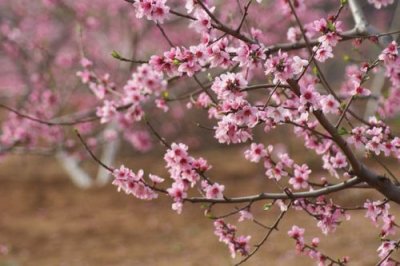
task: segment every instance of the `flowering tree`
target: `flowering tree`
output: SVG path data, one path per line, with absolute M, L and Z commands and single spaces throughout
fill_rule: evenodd
M 154 200 L 163 194 L 172 200 L 172 209 L 180 214 L 186 202 L 206 204 L 205 216 L 213 220 L 215 235 L 227 245 L 232 256 L 241 255 L 240 264 L 251 258 L 276 230 L 288 212 L 301 211 L 311 216 L 324 234 L 332 234 L 341 223 L 350 219 L 352 211 L 365 211 L 365 216 L 377 226 L 381 242 L 378 251 L 378 265 L 398 265 L 391 255 L 400 246 L 400 241 L 394 238 L 397 226 L 389 204 L 400 204 L 400 185 L 395 175 L 386 164 L 388 157 L 400 159 L 400 139 L 390 127 L 390 121 L 400 113 L 400 59 L 396 39 L 400 26 L 397 12 L 383 11 L 382 22 L 392 24 L 389 31 L 377 30 L 381 26 L 366 18 L 382 14 L 376 10 L 394 4 L 395 0 L 368 0 L 367 15 L 358 0 L 325 1 L 310 0 L 242 1 L 231 2 L 198 0 L 177 1 L 152 0 L 97 1 L 95 6 L 89 1 L 70 3 L 59 0 L 45 0 L 40 6 L 30 1 L 0 2 L 1 11 L 0 30 L 4 63 L 12 72 L 3 83 L 1 107 L 9 113 L 3 119 L 0 141 L 2 154 L 14 152 L 35 152 L 56 155 L 73 176 L 79 175 L 82 187 L 91 183 L 77 164 L 89 155 L 115 179 L 111 183 L 127 194 L 143 200 Z M 210 142 L 206 136 L 194 141 L 170 127 L 173 120 L 180 120 L 180 129 L 198 127 L 222 145 L 245 145 L 244 156 L 249 162 L 260 164 L 265 168 L 265 177 L 277 185 L 269 191 L 254 191 L 254 195 L 228 195 L 226 187 L 208 173 L 211 165 L 204 158 L 191 156 L 188 145 L 171 139 L 185 139 L 191 144 L 206 140 L 202 145 Z M 164 158 L 169 175 L 161 176 L 139 169 L 134 171 L 124 166 L 111 166 L 119 137 L 131 143 L 135 149 L 144 152 L 151 149 L 153 139 L 161 143 L 165 150 Z M 321 265 L 343 265 L 349 263 L 350 257 L 333 258 L 319 249 L 319 238 L 305 241 L 305 230 L 297 224 L 286 234 L 293 239 L 298 253 L 309 256 Z M 275 131 L 293 135 L 310 153 L 320 157 L 321 166 L 313 167 L 302 161 L 295 161 L 283 147 L 268 140 Z M 360 205 L 344 206 L 333 201 L 333 195 L 366 188 L 378 191 L 383 199 L 375 201 L 367 199 Z M 237 216 L 239 222 L 251 220 L 267 232 L 260 242 L 252 243 L 251 236 L 239 234 L 231 218 Z M 272 225 L 261 224 L 251 212 L 257 202 L 263 202 L 266 209 L 276 207 L 281 212 Z M 219 205 L 233 206 L 229 213 L 220 213 L 214 208 Z M 103 159 L 95 155 L 102 144 L 108 154 Z M 77 142 L 68 129 L 72 126 L 76 128 Z M 335 64 L 328 75 L 324 67 Z M 113 55 L 105 59 L 103 51 Z M 77 71 L 77 77 L 67 73 Z M 382 168 L 373 167 L 377 162 Z

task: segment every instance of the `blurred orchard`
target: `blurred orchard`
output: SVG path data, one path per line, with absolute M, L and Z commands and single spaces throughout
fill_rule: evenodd
M 397 217 L 400 201 L 400 185 L 398 165 L 400 157 L 400 62 L 398 38 L 400 31 L 400 3 L 395 0 L 229 0 L 122 0 L 72 1 L 68 0 L 12 1 L 0 0 L 0 140 L 1 164 L 4 173 L 12 173 L 14 183 L 24 174 L 24 165 L 34 164 L 32 176 L 40 176 L 48 170 L 54 176 L 65 175 L 85 195 L 105 186 L 124 193 L 122 202 L 133 202 L 137 206 L 152 201 L 147 216 L 162 221 L 170 212 L 176 216 L 171 230 L 177 234 L 192 225 L 192 220 L 204 219 L 206 229 L 201 234 L 215 235 L 213 239 L 195 246 L 199 255 L 210 252 L 208 265 L 242 264 L 257 265 L 285 265 L 294 263 L 283 256 L 263 257 L 278 252 L 273 248 L 280 246 L 280 253 L 291 252 L 304 259 L 304 265 L 399 265 L 397 251 L 400 246 Z M 227 248 L 223 255 L 233 259 L 215 260 L 208 244 L 214 242 Z M 164 261 L 148 261 L 150 254 L 141 260 L 112 263 L 119 265 L 169 265 Z M 342 241 L 373 248 L 361 249 L 341 248 L 335 237 L 338 230 Z M 0 237 L 0 254 L 7 257 L 16 251 Z M 142 231 L 147 223 L 138 212 L 129 214 L 143 225 L 121 230 Z M 157 230 L 148 233 L 158 245 L 168 247 L 169 239 L 157 238 Z M 198 236 L 194 233 L 182 246 L 191 247 Z M 196 265 L 195 256 L 186 258 L 182 265 Z M 339 232 L 347 224 L 353 225 L 353 231 Z M 70 265 L 93 265 L 84 259 Z M 95 211 L 88 208 L 85 215 L 95 215 Z M 13 193 L 11 185 L 1 193 Z M 99 260 L 95 265 L 111 265 Z M 114 253 L 122 260 L 125 253 Z M 184 218 L 186 212 L 190 212 L 190 219 Z M 104 215 L 93 221 L 100 223 Z M 60 193 L 59 198 L 71 197 Z M 120 224 L 114 223 L 116 233 Z M 25 157 L 23 165 L 17 165 Z

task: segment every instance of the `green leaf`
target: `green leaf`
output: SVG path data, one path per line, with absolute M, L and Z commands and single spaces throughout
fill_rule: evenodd
M 317 67 L 314 66 L 312 70 L 315 75 L 319 74 L 318 73 L 318 71 Z
M 208 212 L 204 215 L 208 218 L 211 219 L 215 219 L 216 217 L 210 212 Z
M 342 5 L 346 5 L 348 2 L 348 0 L 340 0 L 340 4 Z
M 342 127 L 341 126 L 338 130 L 338 134 L 340 135 L 344 135 L 349 134 L 349 133 L 346 128 Z
M 173 61 L 173 64 L 177 66 L 181 65 L 180 64 L 180 61 L 179 60 L 175 58 Z
M 117 59 L 121 59 L 122 57 L 121 56 L 117 51 L 113 50 L 111 54 L 112 57 Z
M 210 82 L 213 81 L 213 78 L 211 73 L 207 73 L 207 78 Z
M 264 211 L 268 211 L 272 206 L 274 204 L 270 203 L 266 203 L 265 205 L 264 203 L 263 209 Z
M 328 21 L 328 25 L 327 23 L 328 28 L 330 31 L 335 32 L 336 30 L 336 28 L 332 21 Z
M 165 100 L 169 100 L 169 93 L 166 91 L 165 90 L 162 94 L 163 99 Z

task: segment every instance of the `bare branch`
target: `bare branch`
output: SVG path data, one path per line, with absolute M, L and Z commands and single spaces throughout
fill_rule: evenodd
M 290 202 L 287 210 L 280 213 L 280 214 L 274 223 L 267 232 L 263 239 L 258 243 L 253 251 L 247 256 L 242 260 L 238 263 L 234 265 L 237 266 L 238 266 L 242 264 L 251 258 L 264 244 L 268 239 L 274 230 L 277 230 L 279 224 L 285 215 L 288 211 L 292 203 L 293 202 Z
M 239 203 L 252 202 L 269 199 L 286 199 L 309 198 L 313 198 L 350 188 L 359 183 L 362 182 L 360 178 L 355 177 L 343 182 L 316 190 L 305 192 L 301 192 L 291 193 L 290 196 L 286 193 L 263 193 L 256 195 L 241 197 L 230 198 L 222 199 L 209 199 L 201 197 L 197 197 L 185 198 L 184 201 L 195 203 L 222 203 L 226 204 Z

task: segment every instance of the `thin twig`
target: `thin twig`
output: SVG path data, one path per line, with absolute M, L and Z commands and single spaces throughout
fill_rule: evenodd
M 344 117 L 345 117 L 348 110 L 350 106 L 354 99 L 354 94 L 349 100 L 339 119 L 336 124 L 335 126 L 336 130 L 340 125 Z
M 175 46 L 171 40 L 167 35 L 162 27 L 159 23 L 156 23 L 156 25 L 160 31 L 171 47 L 175 47 Z
M 77 129 L 75 129 L 75 132 L 81 142 L 84 146 L 85 148 L 93 159 L 94 160 L 100 165 L 112 173 L 114 170 L 114 169 L 110 167 L 105 164 L 98 158 L 95 155 L 91 150 L 87 144 L 82 137 Z
M 234 265 L 237 266 L 238 266 L 242 264 L 251 258 L 263 245 L 268 239 L 274 230 L 277 230 L 278 226 L 280 222 L 288 211 L 291 206 L 292 202 L 290 202 L 286 211 L 281 212 L 280 214 L 274 223 L 267 232 L 263 239 L 256 245 L 254 250 L 242 260 L 238 263 Z

